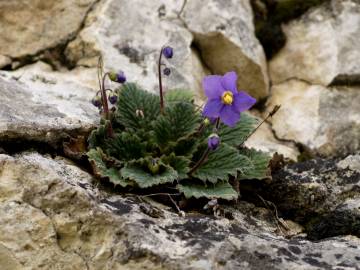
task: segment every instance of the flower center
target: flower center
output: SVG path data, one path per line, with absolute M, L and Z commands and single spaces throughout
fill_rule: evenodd
M 222 102 L 226 105 L 231 105 L 233 102 L 233 93 L 230 91 L 225 91 L 222 96 Z

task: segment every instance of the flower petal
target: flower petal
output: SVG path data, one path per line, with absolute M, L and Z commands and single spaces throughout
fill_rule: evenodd
M 223 86 L 221 83 L 221 78 L 223 78 L 219 75 L 209 75 L 204 78 L 202 82 L 203 88 L 206 95 L 209 99 L 213 99 L 221 97 L 224 90 Z
M 223 123 L 231 127 L 234 127 L 239 120 L 240 118 L 240 113 L 235 110 L 234 106 L 225 105 L 222 109 L 220 113 L 220 118 Z
M 233 105 L 235 110 L 240 113 L 249 109 L 256 103 L 256 99 L 252 97 L 245 92 L 244 91 L 240 91 L 240 92 L 234 95 L 234 100 Z
M 215 98 L 217 99 L 210 99 L 206 104 L 203 110 L 203 115 L 209 118 L 215 118 L 219 117 L 220 112 L 223 106 L 224 106 L 222 103 L 220 98 Z
M 222 86 L 223 86 L 225 90 L 230 91 L 234 94 L 238 93 L 237 92 L 237 76 L 236 72 L 232 71 L 231 72 L 227 72 L 224 76 L 222 76 L 221 80 Z

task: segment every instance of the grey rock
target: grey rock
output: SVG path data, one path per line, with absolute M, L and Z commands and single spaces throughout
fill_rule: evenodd
M 22 78 L 14 76 L 9 73 L 3 73 L 0 77 L 0 141 L 6 144 L 6 141 L 37 141 L 51 144 L 55 144 L 71 134 L 86 134 L 98 123 L 99 117 L 95 107 L 90 104 L 90 100 L 94 94 L 93 90 L 79 85 L 69 80 L 65 81 L 61 81 L 59 77 L 48 76 L 43 73 L 27 74 L 31 79 Z
M 316 8 L 310 10 L 300 18 L 290 22 L 282 27 L 284 31 L 287 39 L 285 47 L 272 59 L 269 65 L 270 74 L 272 81 L 276 84 L 291 78 L 295 78 L 308 81 L 313 84 L 319 84 L 327 86 L 332 83 L 360 83 L 360 49 L 358 45 L 358 41 L 360 37 L 360 3 L 356 0 L 333 0 L 326 2 L 322 5 Z
M 60 158 L 53 159 L 36 153 L 24 153 L 14 156 L 0 155 L 0 215 L 0 265 L 14 269 L 82 269 L 218 269 L 326 269 L 347 267 L 351 269 L 358 269 L 360 240 L 352 236 L 338 237 L 316 242 L 312 242 L 299 237 L 287 239 L 277 233 L 277 226 L 273 222 L 268 210 L 243 202 L 235 207 L 224 207 L 224 211 L 231 211 L 234 219 L 216 218 L 199 214 L 189 214 L 182 218 L 167 207 L 135 196 L 116 195 L 103 189 L 91 176 L 67 160 Z
M 129 81 L 134 81 L 149 91 L 158 93 L 158 59 L 161 47 L 165 45 L 172 46 L 174 50 L 174 58 L 162 61 L 171 69 L 171 75 L 164 78 L 163 82 L 165 90 L 175 88 L 185 88 L 193 90 L 198 100 L 204 97 L 201 85 L 201 80 L 208 72 L 201 62 L 195 49 L 191 47 L 193 36 L 182 24 L 177 15 L 182 5 L 181 1 L 168 1 L 160 0 L 144 2 L 139 0 L 133 1 L 122 1 L 120 6 L 118 0 L 102 1 L 89 15 L 84 27 L 75 40 L 68 45 L 65 51 L 66 58 L 75 65 L 80 66 L 96 67 L 98 63 L 98 56 L 103 56 L 105 70 L 123 70 Z
M 305 225 L 307 231 L 310 237 L 316 239 L 320 239 L 333 236 L 350 234 L 360 236 L 360 172 L 353 168 L 352 164 L 356 165 L 359 156 L 355 156 L 350 159 L 348 158 L 339 161 L 335 159 L 321 159 L 319 158 L 295 164 L 289 165 L 273 174 L 273 181 L 269 185 L 264 187 L 264 196 L 277 205 L 279 211 L 286 217 Z M 345 162 L 349 165 L 344 166 Z
M 311 85 L 305 82 L 294 79 L 272 87 L 272 94 L 267 104 L 270 108 L 280 103 L 281 108 L 272 119 L 272 128 L 279 139 L 290 140 L 305 146 L 315 153 L 325 156 L 347 155 L 355 152 L 360 149 L 360 112 L 358 104 L 360 104 L 360 88 L 357 86 L 338 86 L 326 87 L 318 85 Z
M 15 0 L 11 1 L 0 1 L 0 38 L 2 41 L 0 44 L 0 54 L 13 58 L 18 58 L 31 55 L 35 55 L 47 49 L 53 48 L 59 45 L 63 45 L 77 34 L 87 13 L 93 6 L 96 0 L 74 0 L 44 1 L 42 0 L 32 1 L 30 5 L 27 1 Z
M 214 74 L 223 74 L 232 70 L 236 71 L 239 76 L 238 83 L 239 89 L 243 89 L 251 94 L 258 99 L 264 98 L 269 94 L 268 84 L 267 65 L 264 52 L 260 44 L 255 35 L 252 9 L 248 0 L 244 1 L 229 0 L 225 2 L 218 0 L 207 1 L 202 0 L 187 1 L 182 17 L 188 29 L 193 33 L 195 43 L 199 48 L 203 59 Z

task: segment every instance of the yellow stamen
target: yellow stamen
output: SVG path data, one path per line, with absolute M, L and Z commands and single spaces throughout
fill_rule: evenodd
M 233 93 L 230 91 L 225 91 L 222 96 L 222 102 L 226 105 L 231 105 L 233 102 Z

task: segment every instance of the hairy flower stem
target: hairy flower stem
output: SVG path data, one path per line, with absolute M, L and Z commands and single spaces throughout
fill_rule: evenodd
M 158 63 L 158 68 L 159 86 L 160 104 L 160 110 L 163 115 L 164 112 L 164 106 L 163 89 L 162 82 L 161 63 L 163 51 L 164 47 L 162 47 L 160 53 Z
M 104 110 L 106 120 L 110 120 L 110 115 L 109 110 L 106 93 L 106 90 L 109 90 L 105 88 L 105 80 L 107 75 L 108 77 L 109 73 L 107 73 L 109 72 L 105 73 L 102 79 L 101 92 L 102 102 Z M 111 123 L 112 122 L 109 122 L 109 126 L 107 132 L 108 132 L 108 136 L 112 138 L 114 135 L 113 129 Z
M 203 154 L 199 161 L 191 168 L 188 174 L 188 175 L 192 175 L 192 173 L 194 173 L 206 160 L 210 152 L 210 149 L 209 146 Z
M 210 153 L 211 149 L 208 147 L 205 151 L 200 159 L 190 170 L 188 174 L 189 175 L 190 175 L 194 172 L 205 162 L 207 158 Z M 217 134 L 219 128 L 220 122 L 220 118 L 217 118 L 216 121 L 215 127 L 214 129 Z
M 274 115 L 275 115 L 278 110 L 280 109 L 281 105 L 275 105 L 271 112 L 268 114 L 266 118 L 262 120 L 254 130 L 247 136 L 239 146 L 240 147 L 242 147 L 247 140 L 258 130 L 263 123 L 264 123 L 270 118 Z

